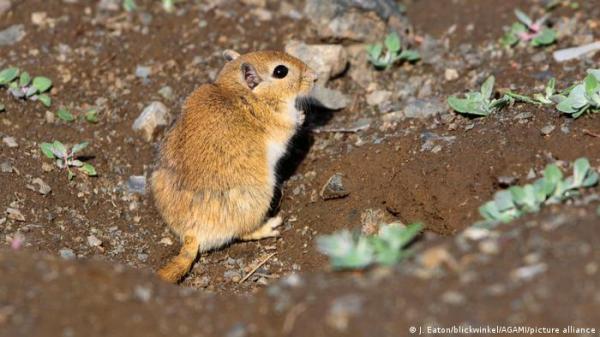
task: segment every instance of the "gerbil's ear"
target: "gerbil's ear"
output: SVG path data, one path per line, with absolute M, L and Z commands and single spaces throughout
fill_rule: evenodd
M 233 50 L 229 49 L 228 49 L 223 52 L 223 56 L 227 62 L 237 59 L 240 55 L 239 53 Z
M 247 63 L 243 63 L 241 67 L 242 74 L 247 84 L 250 89 L 254 89 L 262 80 L 258 74 L 256 70 L 252 65 Z

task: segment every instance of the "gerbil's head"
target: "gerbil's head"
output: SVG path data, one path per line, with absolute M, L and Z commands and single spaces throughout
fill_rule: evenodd
M 302 61 L 286 53 L 277 51 L 262 51 L 254 52 L 243 55 L 231 50 L 226 50 L 223 54 L 227 62 L 217 78 L 216 83 L 237 89 L 251 92 L 260 98 L 275 100 L 288 100 L 308 95 L 317 79 L 317 74 Z

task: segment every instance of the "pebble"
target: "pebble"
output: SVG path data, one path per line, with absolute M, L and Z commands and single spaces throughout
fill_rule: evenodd
M 343 198 L 351 194 L 345 188 L 343 184 L 342 179 L 343 175 L 340 173 L 336 173 L 332 176 L 331 176 L 321 190 L 320 195 L 323 200 L 327 200 L 334 199 Z
M 131 193 L 144 194 L 146 190 L 146 187 L 147 181 L 145 176 L 130 176 L 128 179 L 127 185 L 128 187 L 128 191 Z
M 139 64 L 136 68 L 135 72 L 135 76 L 142 79 L 145 82 L 147 82 L 149 76 L 151 75 L 152 71 L 151 67 L 147 66 L 141 66 Z
M 346 51 L 342 45 L 328 44 L 307 44 L 303 42 L 292 40 L 286 44 L 285 51 L 303 61 L 318 73 L 319 83 L 324 84 L 332 78 L 341 74 L 346 69 L 348 62 L 348 56 Z
M 135 297 L 145 303 L 149 302 L 152 296 L 152 289 L 148 287 L 137 285 L 134 289 L 134 293 Z
M 18 147 L 18 143 L 16 141 L 14 137 L 7 136 L 2 139 L 3 143 L 7 145 L 10 148 L 16 148 Z
M 13 172 L 13 168 L 11 164 L 8 162 L 3 162 L 1 163 L 0 164 L 0 172 L 5 173 L 11 173 Z
M 247 335 L 247 330 L 245 324 L 241 323 L 238 323 L 229 329 L 225 336 L 226 337 L 246 337 Z
M 390 100 L 392 96 L 392 92 L 384 90 L 377 90 L 367 95 L 366 98 L 367 103 L 371 106 L 378 106 Z
M 11 9 L 11 1 L 9 0 L 0 0 L 0 16 L 7 12 Z
M 174 98 L 174 92 L 171 86 L 163 86 L 158 92 L 162 97 L 169 101 L 172 101 Z
M 233 282 L 239 282 L 241 279 L 241 273 L 237 270 L 227 270 L 229 271 L 225 271 L 223 275 L 225 279 L 230 281 Z
M 465 301 L 465 297 L 461 293 L 454 291 L 449 290 L 451 291 L 447 291 L 442 294 L 442 301 L 449 304 L 454 305 L 460 305 L 464 303 Z
M 447 68 L 446 70 L 445 68 L 444 76 L 446 81 L 451 81 L 455 80 L 459 78 L 459 75 L 457 70 L 452 68 Z
M 8 214 L 8 218 L 11 219 L 21 222 L 25 222 L 25 218 L 19 209 L 11 208 L 10 207 L 6 209 L 6 213 Z
M 341 332 L 345 331 L 348 329 L 350 321 L 361 314 L 363 307 L 363 298 L 355 294 L 350 294 L 335 299 L 331 304 L 325 319 L 328 325 Z
M 75 254 L 73 250 L 69 248 L 61 248 L 59 251 L 60 257 L 66 260 L 71 260 L 76 258 Z
M 45 195 L 49 194 L 52 190 L 51 187 L 40 178 L 36 178 L 32 180 L 32 183 L 39 186 L 37 190 L 40 194 Z
M 330 110 L 339 110 L 344 108 L 350 104 L 350 98 L 341 92 L 337 90 L 326 88 L 320 85 L 316 85 L 311 94 L 311 97 L 317 101 L 321 105 L 326 108 Z
M 440 99 L 432 98 L 430 99 L 410 99 L 408 103 L 405 107 L 404 112 L 405 117 L 410 118 L 423 119 L 440 114 L 447 109 L 446 105 L 439 100 Z
M 518 181 L 518 178 L 513 176 L 500 176 L 496 178 L 497 182 L 500 187 L 505 188 L 515 185 Z
M 155 101 L 143 109 L 142 113 L 138 117 L 134 122 L 132 129 L 137 132 L 140 132 L 145 140 L 149 142 L 153 140 L 159 129 L 166 127 L 171 123 L 172 117 L 167 107 L 161 102 Z
M 510 277 L 515 281 L 522 281 L 520 280 L 526 281 L 530 280 L 535 277 L 535 276 L 544 272 L 547 270 L 547 265 L 543 263 L 539 263 L 534 265 L 521 267 L 514 270 L 510 273 Z
M 89 235 L 87 238 L 87 242 L 89 246 L 94 247 L 98 247 L 102 245 L 102 241 L 99 239 L 94 235 Z
M 556 127 L 553 125 L 546 125 L 540 130 L 542 135 L 547 136 L 553 132 Z
M 24 38 L 26 34 L 24 29 L 24 25 L 20 24 L 15 24 L 1 31 L 0 32 L 0 46 L 9 46 L 21 41 Z

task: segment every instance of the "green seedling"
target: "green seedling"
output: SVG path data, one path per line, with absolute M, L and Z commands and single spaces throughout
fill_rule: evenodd
M 413 224 L 406 227 L 403 227 L 395 223 L 381 226 L 377 235 L 367 236 L 354 234 L 347 230 L 340 231 L 331 235 L 320 236 L 317 240 L 318 249 L 324 254 L 329 256 L 332 267 L 336 269 L 362 269 L 374 264 L 378 264 L 390 266 L 396 264 L 406 257 L 409 253 L 406 247 L 421 231 L 423 227 L 421 224 Z
M 98 114 L 96 109 L 90 109 L 86 111 L 84 115 L 85 120 L 91 123 L 98 123 Z
M 175 7 L 175 0 L 162 0 L 162 5 L 164 10 L 169 13 L 174 11 Z
M 68 123 L 72 122 L 76 119 L 75 118 L 71 112 L 67 109 L 63 107 L 61 107 L 61 108 L 57 110 L 56 114 L 58 118 Z
M 7 87 L 10 94 L 14 97 L 20 99 L 26 99 L 34 101 L 40 101 L 44 106 L 49 107 L 51 104 L 51 99 L 47 93 L 52 86 L 52 81 L 48 78 L 43 76 L 39 76 L 32 78 L 28 72 L 22 72 L 17 68 L 11 67 L 0 71 L 0 87 Z
M 128 12 L 131 12 L 136 10 L 137 9 L 137 5 L 135 1 L 136 0 L 123 0 L 123 9 Z
M 544 89 L 544 93 L 536 93 L 531 97 L 510 91 L 505 94 L 519 102 L 523 102 L 531 104 L 542 105 L 549 105 L 555 103 L 557 99 L 557 95 L 555 87 L 556 85 L 556 80 L 553 78 L 551 78 Z
M 528 42 L 535 47 L 553 44 L 556 40 L 556 33 L 553 29 L 546 27 L 545 22 L 549 19 L 547 15 L 536 21 L 533 21 L 530 17 L 520 10 L 516 8 L 515 14 L 519 22 L 515 22 L 504 36 L 501 41 L 502 44 L 507 47 L 511 47 L 516 45 L 520 42 Z
M 61 169 L 65 169 L 68 175 L 68 179 L 71 180 L 75 177 L 75 174 L 71 168 L 75 168 L 80 172 L 88 176 L 97 176 L 97 173 L 95 169 L 91 164 L 85 163 L 77 159 L 77 154 L 87 147 L 90 143 L 85 142 L 74 145 L 69 151 L 60 141 L 55 141 L 52 143 L 41 143 L 40 148 L 41 152 L 47 157 L 55 160 L 57 166 Z
M 589 161 L 585 158 L 579 158 L 573 164 L 573 175 L 563 180 L 563 174 L 556 164 L 547 165 L 543 173 L 543 177 L 537 180 L 532 184 L 511 187 L 507 190 L 500 191 L 496 193 L 493 200 L 486 203 L 479 208 L 479 211 L 484 220 L 475 225 L 479 227 L 493 227 L 501 223 L 507 223 L 525 214 L 530 213 L 538 212 L 543 205 L 560 203 L 577 195 L 579 189 L 592 187 L 598 183 L 599 175 L 597 171 L 591 168 Z
M 487 116 L 494 111 L 501 108 L 506 105 L 512 103 L 513 99 L 509 96 L 505 95 L 499 99 L 494 99 L 493 96 L 494 91 L 493 90 L 495 80 L 494 76 L 490 76 L 484 82 L 479 92 L 469 92 L 465 94 L 465 98 L 459 98 L 455 96 L 450 96 L 448 99 L 448 103 L 452 109 L 459 113 L 477 116 Z
M 398 61 L 403 61 L 414 62 L 419 60 L 420 56 L 418 52 L 414 50 L 402 49 L 401 41 L 399 35 L 394 32 L 387 35 L 384 41 L 384 44 L 379 43 L 367 46 L 367 55 L 370 62 L 378 69 L 387 69 L 389 68 Z
M 557 96 L 558 103 L 556 107 L 559 111 L 570 115 L 574 118 L 578 118 L 587 111 L 596 112 L 600 111 L 600 70 L 596 69 L 590 69 L 583 83 L 579 83 L 572 87 L 568 91 Z

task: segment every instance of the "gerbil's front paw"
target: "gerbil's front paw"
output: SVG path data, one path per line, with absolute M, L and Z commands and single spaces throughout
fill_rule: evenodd
M 280 231 L 275 229 L 283 224 L 283 219 L 279 216 L 268 219 L 263 225 L 253 232 L 249 234 L 242 236 L 241 239 L 245 241 L 258 240 L 266 238 L 277 237 L 281 235 Z
M 297 122 L 297 126 L 299 127 L 303 125 L 305 121 L 306 117 L 306 115 L 304 111 L 300 110 L 298 110 Z

